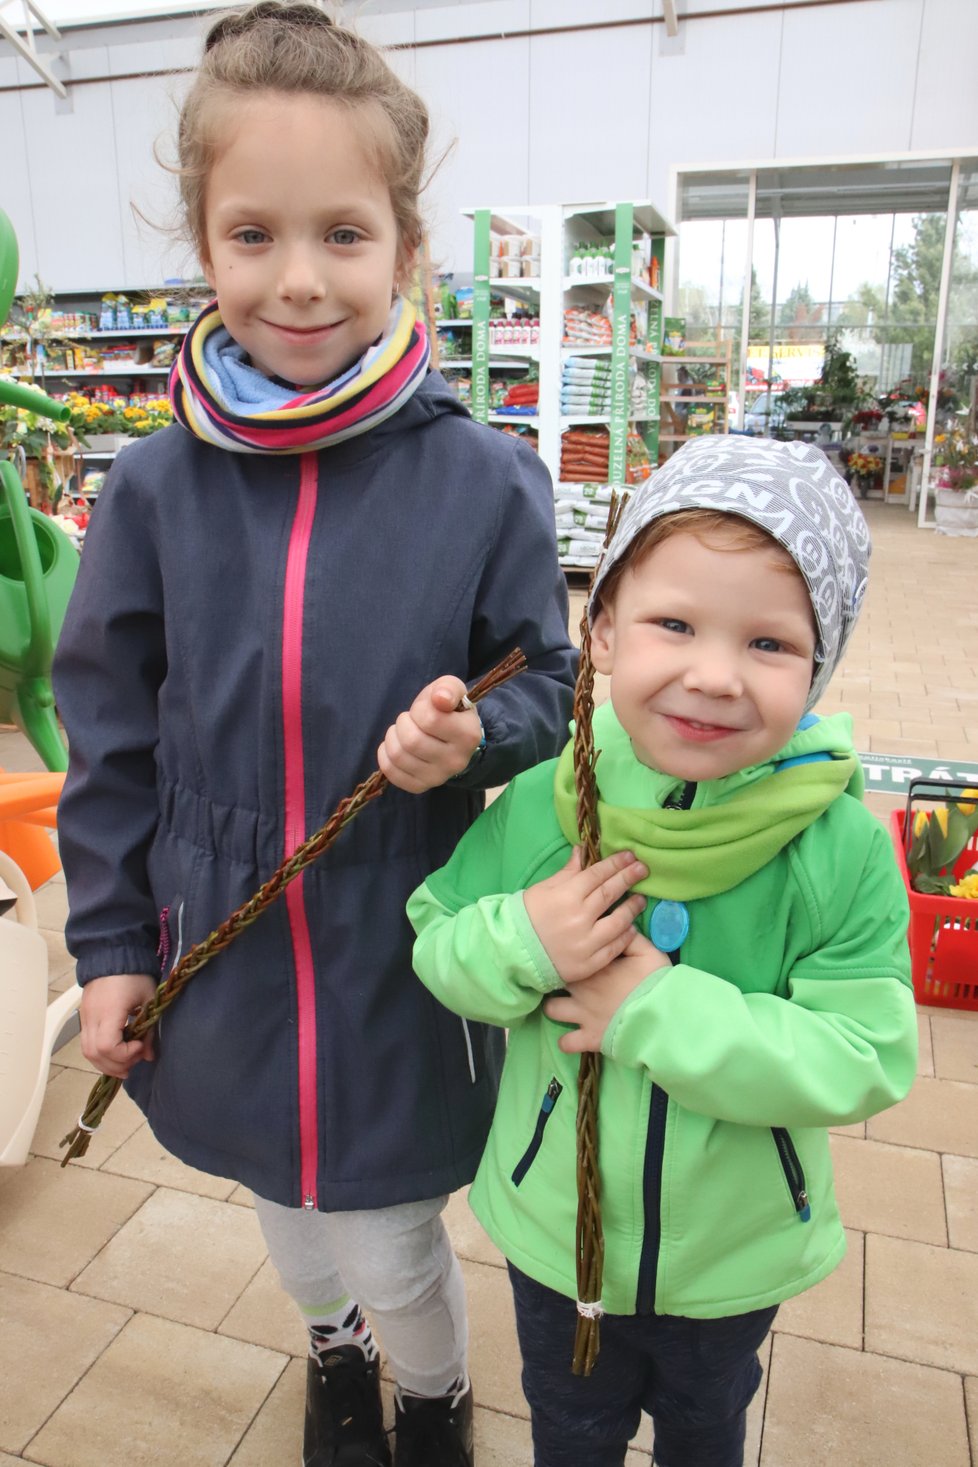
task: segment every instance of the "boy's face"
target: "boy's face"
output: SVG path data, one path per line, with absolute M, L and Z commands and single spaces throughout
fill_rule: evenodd
M 780 550 L 713 548 L 685 531 L 662 541 L 636 566 L 625 570 L 611 604 L 597 612 L 592 629 L 592 652 L 595 668 L 611 677 L 611 701 L 640 761 L 678 780 L 697 781 L 716 779 L 768 759 L 788 741 L 804 711 L 813 675 L 816 634 L 812 607 L 801 575 L 786 566 Z M 713 535 L 709 545 L 720 546 L 723 540 Z

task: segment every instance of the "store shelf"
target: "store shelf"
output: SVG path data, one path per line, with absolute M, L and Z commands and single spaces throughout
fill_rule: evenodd
M 491 358 L 487 364 L 490 370 L 510 370 L 529 367 L 531 363 L 531 355 L 524 351 L 517 356 L 504 360 Z M 439 370 L 443 371 L 452 368 L 471 368 L 473 363 L 471 358 L 440 357 Z
M 528 305 L 535 305 L 540 294 L 541 288 L 541 281 L 539 277 L 512 279 L 494 278 L 490 280 L 490 292 L 505 296 Z
M 154 375 L 167 376 L 171 370 L 169 366 L 165 367 L 128 363 L 109 368 L 91 369 L 62 369 L 45 366 L 44 373 L 45 379 L 104 378 L 133 377 Z M 6 373 L 15 378 L 28 378 L 36 381 L 38 374 L 17 370 Z
M 482 361 L 472 369 L 473 415 L 497 426 L 523 424 L 534 431 L 541 459 L 551 471 L 558 499 L 583 498 L 580 483 L 560 479 L 561 464 L 574 448 L 563 437 L 571 430 L 591 431 L 607 446 L 608 463 L 590 483 L 627 483 L 637 461 L 635 434 L 645 442 L 652 467 L 658 460 L 663 295 L 649 284 L 649 274 L 661 285 L 665 234 L 674 232 L 649 205 L 626 200 L 619 204 L 545 205 L 512 210 L 521 223 L 511 229 L 507 217 L 511 211 L 497 207 L 468 211 L 475 227 L 474 256 L 473 329 L 480 334 L 490 329 L 489 297 L 499 296 L 528 305 L 540 324 L 540 347 L 532 351 L 539 387 L 539 406 L 534 417 L 487 410 L 492 388 Z M 509 234 L 532 238 L 540 260 L 539 277 L 519 279 L 490 275 L 493 258 L 510 259 L 519 246 L 504 238 Z M 587 278 L 568 274 L 567 261 L 580 243 L 601 249 L 603 273 Z M 565 312 L 579 306 L 582 321 L 592 313 L 603 316 L 579 343 L 564 339 Z M 594 559 L 582 544 L 560 561 L 570 570 L 589 571 Z M 594 396 L 587 388 L 588 371 L 574 372 L 568 360 L 593 361 L 608 396 L 595 386 Z M 487 347 L 489 359 L 526 357 L 526 349 Z M 635 375 L 645 380 L 648 395 L 634 395 L 646 407 L 641 413 L 632 410 Z M 608 498 L 595 502 L 595 517 L 607 516 Z M 604 317 L 609 296 L 615 308 L 611 320 Z M 599 525 L 590 525 L 586 536 L 599 534 Z M 566 547 L 569 536 L 562 530 L 557 535 Z M 663 228 L 652 237 L 647 224 Z
M 614 286 L 615 277 L 612 273 L 600 276 L 585 278 L 577 276 L 565 276 L 563 282 L 564 292 L 588 290 L 597 288 L 603 296 Z M 631 276 L 632 294 L 640 298 L 659 302 L 663 301 L 662 293 L 652 289 L 650 285 L 639 277 Z
M 43 341 L 48 339 L 78 341 L 90 341 L 110 339 L 151 338 L 174 335 L 179 336 L 186 335 L 189 329 L 188 325 L 150 328 L 138 328 L 102 330 L 95 328 L 85 331 L 74 329 L 59 330 L 55 328 L 50 329 L 46 337 L 32 339 Z M 29 340 L 27 333 L 11 328 L 0 333 L 0 342 L 10 341 L 19 343 Z

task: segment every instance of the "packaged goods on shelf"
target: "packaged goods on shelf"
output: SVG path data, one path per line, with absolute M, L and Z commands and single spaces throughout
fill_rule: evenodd
M 686 345 L 686 318 L 672 317 L 665 317 L 663 323 L 662 354 L 669 356 L 683 355 Z
M 565 345 L 605 345 L 610 347 L 612 342 L 612 325 L 608 316 L 585 307 L 575 305 L 564 309 L 564 322 L 563 341 Z
M 561 400 L 561 413 L 566 416 L 599 416 L 609 412 L 611 404 L 612 378 L 610 362 L 606 359 L 591 357 L 571 357 L 565 359 L 562 366 Z
M 514 421 L 510 424 L 499 424 L 499 430 L 508 435 L 517 437 L 535 452 L 539 452 L 539 441 L 537 431 L 531 426 Z
M 538 346 L 540 338 L 540 324 L 537 318 L 516 314 L 515 316 L 490 319 L 488 326 L 490 351 L 505 347 Z
M 570 428 L 561 435 L 560 480 L 567 483 L 607 480 L 608 475 L 610 448 L 610 435 L 605 428 Z

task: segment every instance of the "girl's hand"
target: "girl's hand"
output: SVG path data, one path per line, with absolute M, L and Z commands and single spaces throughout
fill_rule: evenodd
M 147 974 L 122 974 L 105 976 L 91 981 L 83 987 L 80 1011 L 82 1052 L 92 1065 L 104 1074 L 123 1080 L 137 1061 L 155 1059 L 154 1030 L 150 1031 L 139 1040 L 122 1041 L 122 1031 L 130 1016 L 156 995 L 157 982 Z
M 575 847 L 564 869 L 524 891 L 524 903 L 532 925 L 564 984 L 574 984 L 591 978 L 622 953 L 635 933 L 632 925 L 645 906 L 645 898 L 638 894 L 627 895 L 631 887 L 648 874 L 647 868 L 629 852 L 616 853 L 582 870 L 580 849 Z
M 378 767 L 391 784 L 410 793 L 418 794 L 440 786 L 466 768 L 482 741 L 482 724 L 475 709 L 458 710 L 458 705 L 466 692 L 466 685 L 457 677 L 446 675 L 435 680 L 419 693 L 408 711 L 401 713 L 388 730 L 377 752 Z
M 588 979 L 578 984 L 569 996 L 548 998 L 543 1005 L 544 1011 L 549 1018 L 559 1023 L 576 1025 L 577 1029 L 562 1036 L 558 1042 L 560 1049 L 566 1053 L 580 1053 L 586 1051 L 600 1051 L 605 1032 L 613 1016 L 633 991 L 658 969 L 670 966 L 670 959 L 633 928 L 628 946 L 622 954 Z

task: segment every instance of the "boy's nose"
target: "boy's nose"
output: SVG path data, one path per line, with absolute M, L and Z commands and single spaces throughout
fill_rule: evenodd
M 688 690 L 700 692 L 711 697 L 737 697 L 742 694 L 743 684 L 734 659 L 721 648 L 701 646 L 692 654 L 684 679 L 684 684 Z

